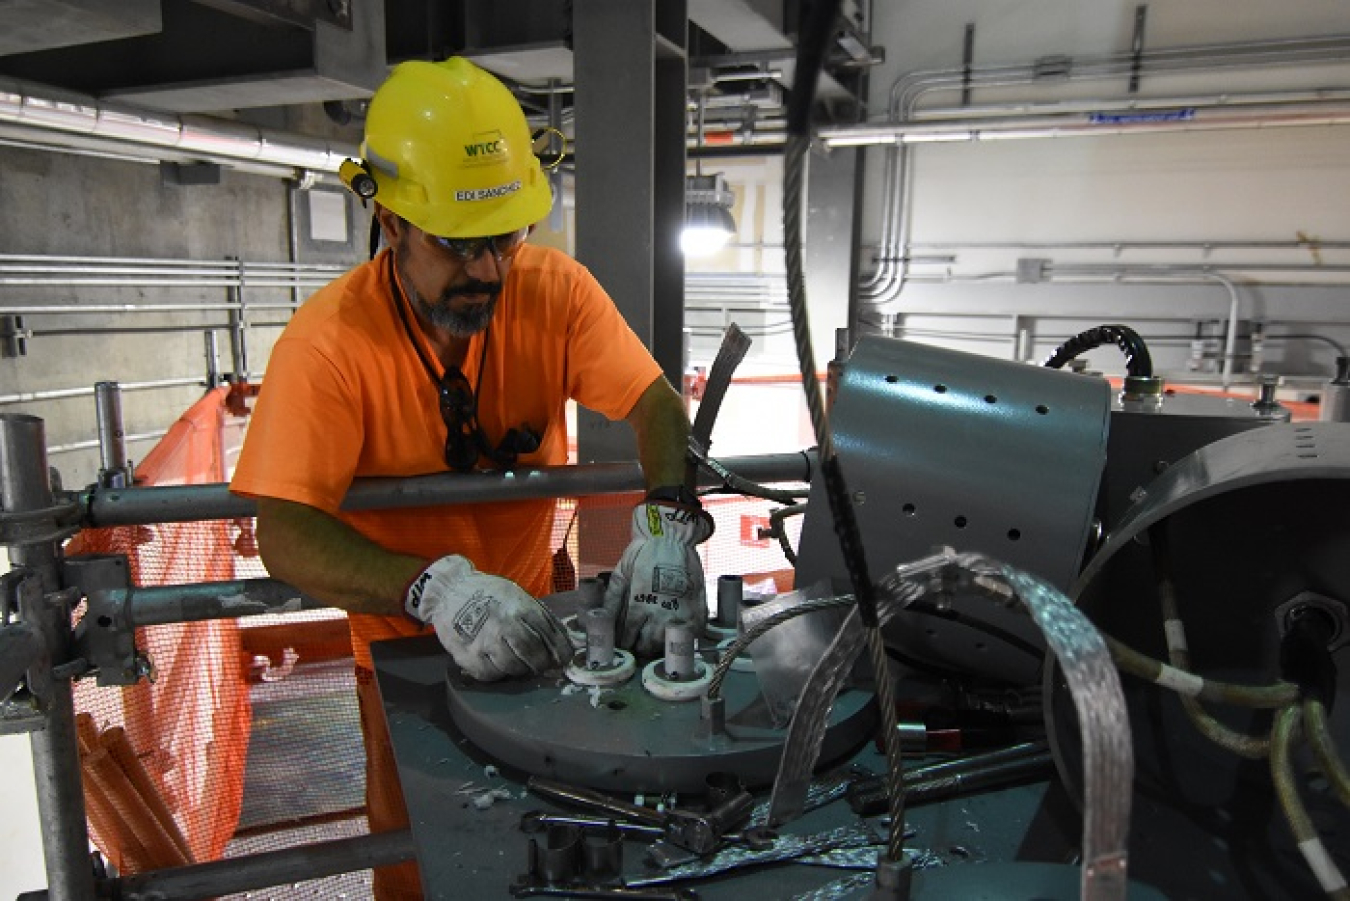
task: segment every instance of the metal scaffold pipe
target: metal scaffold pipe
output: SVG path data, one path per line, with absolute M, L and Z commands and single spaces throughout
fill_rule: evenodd
M 45 679 L 44 727 L 30 734 L 34 776 L 49 892 L 53 901 L 82 901 L 95 896 L 77 746 L 72 687 L 68 679 Z M 54 506 L 45 446 L 44 420 L 28 415 L 0 415 L 0 512 L 7 514 L 37 514 Z M 58 543 L 53 539 L 31 538 L 9 548 L 11 562 L 36 574 L 43 586 L 35 603 L 22 605 L 23 620 L 38 631 L 52 662 L 65 663 L 70 639 L 70 612 L 68 604 L 51 600 L 60 586 Z
M 521 469 L 504 473 L 448 473 L 402 478 L 358 478 L 344 501 L 343 509 L 353 510 L 615 494 L 644 490 L 643 474 L 637 462 Z M 252 500 L 231 494 L 225 484 L 187 486 L 139 487 L 109 490 L 92 486 L 81 499 L 87 526 L 100 527 L 250 517 L 256 510 Z M 809 482 L 816 455 L 812 450 L 793 453 L 725 458 L 719 461 L 727 470 L 756 483 Z M 709 487 L 721 484 L 705 472 L 699 485 Z

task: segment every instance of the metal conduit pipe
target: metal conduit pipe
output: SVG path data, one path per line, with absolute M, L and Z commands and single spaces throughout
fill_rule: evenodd
M 349 510 L 473 503 L 638 492 L 645 488 L 642 473 L 637 461 L 516 470 L 505 473 L 442 473 L 406 478 L 365 478 L 356 480 L 341 506 Z M 78 495 L 86 526 L 96 527 L 237 518 L 255 515 L 254 501 L 230 494 L 227 484 L 185 486 L 141 487 L 108 490 L 93 485 Z M 730 471 L 758 483 L 809 482 L 816 457 L 814 450 L 794 453 L 723 458 L 719 461 Z M 716 487 L 721 484 L 709 474 L 700 472 L 699 487 Z
M 28 257 L 0 256 L 0 272 L 90 272 L 104 274 L 128 274 L 197 273 L 210 275 L 227 276 L 236 274 L 240 266 L 222 262 L 188 259 L 164 260 L 128 258 L 85 259 L 54 256 Z M 311 273 L 326 275 L 344 272 L 346 267 L 335 265 L 272 263 L 254 261 L 243 263 L 245 270 L 256 270 L 269 273 L 291 270 L 300 275 Z
M 414 858 L 414 849 L 411 831 L 400 830 L 306 844 L 301 846 L 188 866 L 145 872 L 122 877 L 111 884 L 115 887 L 114 896 L 129 901 L 149 901 L 168 898 L 197 899 L 244 892 L 347 872 L 387 865 Z
M 1154 97 L 1137 97 L 1106 102 L 1091 100 L 1070 100 L 1041 103 L 1019 102 L 962 107 L 928 108 L 912 112 L 913 121 L 924 121 L 1113 112 L 1132 112 L 1221 105 L 1239 108 L 1250 105 L 1286 105 L 1350 100 L 1350 88 L 1315 88 L 1317 89 L 1214 95 L 1178 95 Z
M 1328 36 L 1186 47 L 1146 52 L 1136 60 L 1133 55 L 1122 54 L 1071 60 L 1061 78 L 1072 81 L 1119 76 L 1130 71 L 1137 62 L 1155 73 L 1229 69 L 1243 67 L 1343 62 L 1350 47 L 1350 36 Z M 903 288 L 905 277 L 904 256 L 907 250 L 909 157 L 905 143 L 888 148 L 883 167 L 882 197 L 890 200 L 883 208 L 878 264 L 860 283 L 860 296 L 864 304 L 884 303 L 894 299 Z M 1038 63 L 1014 66 L 991 67 L 970 71 L 963 69 L 927 70 L 903 74 L 892 85 L 889 96 L 888 117 L 891 122 L 912 121 L 920 98 L 929 91 L 1032 84 L 1045 75 Z
M 0 404 L 5 404 L 64 399 L 95 395 L 94 386 L 84 387 L 19 393 L 0 396 Z M 200 378 L 177 378 L 140 382 L 125 382 L 120 384 L 121 390 L 152 390 L 202 384 Z
M 271 164 L 295 169 L 294 178 L 306 172 L 335 174 L 344 159 L 358 154 L 355 146 L 281 132 L 229 120 L 193 115 L 175 115 L 104 102 L 83 94 L 9 78 L 0 78 L 0 122 L 42 133 L 63 133 L 106 140 L 115 144 L 167 149 L 221 160 Z
M 49 456 L 52 455 L 92 449 L 100 447 L 99 440 L 86 440 L 67 444 L 48 446 L 47 451 Z M 125 434 L 122 439 L 127 443 L 153 441 L 161 439 L 167 433 L 167 429 L 145 433 Z
M 91 266 L 95 267 L 118 266 L 188 268 L 207 268 L 229 273 L 236 271 L 238 267 L 222 260 L 199 260 L 176 258 L 134 258 L 55 255 L 0 254 L 0 270 L 12 265 L 18 266 L 31 265 Z M 291 270 L 299 272 L 345 272 L 347 267 L 328 263 L 270 262 L 245 262 L 246 269 Z
M 1221 240 L 1156 240 L 1023 242 L 985 241 L 967 241 L 947 243 L 925 242 L 911 242 L 910 249 L 923 251 L 950 250 L 954 251 L 969 250 L 1103 250 L 1120 251 L 1142 249 L 1182 250 L 1191 249 L 1208 251 L 1238 249 L 1244 250 L 1255 249 L 1306 251 L 1313 247 L 1319 250 L 1350 250 L 1350 240 L 1334 239 L 1330 240 L 1318 239 L 1305 241 Z
M 818 130 L 818 136 L 829 148 L 873 145 L 1048 138 L 1204 131 L 1315 125 L 1350 125 L 1350 101 L 1336 100 L 1293 104 L 1256 104 L 1237 106 L 1222 102 L 1151 112 L 1131 112 L 1127 106 L 1115 111 L 1024 116 L 995 116 L 931 122 L 910 122 L 894 124 L 829 127 Z
M 1222 365 L 1221 384 L 1226 389 L 1232 386 L 1236 355 L 1236 345 L 1240 308 L 1240 296 L 1236 283 L 1230 278 L 1217 272 L 1193 267 L 1160 265 L 1140 266 L 1102 266 L 1087 264 L 1047 266 L 1048 273 L 1052 279 L 1056 272 L 1074 275 L 1098 275 L 1118 281 L 1134 281 L 1155 279 L 1166 282 L 1179 278 L 1211 282 L 1222 286 L 1226 291 L 1229 299 L 1228 324 Z
M 56 278 L 0 276 L 0 285 L 19 286 L 100 287 L 198 287 L 203 288 L 236 287 L 242 282 L 237 278 L 197 278 L 193 279 L 173 278 L 159 278 L 151 280 L 140 280 L 132 278 Z M 249 287 L 293 288 L 298 281 L 305 286 L 321 287 L 331 279 L 300 279 L 252 278 L 246 280 Z
M 1232 386 L 1236 354 L 1236 341 L 1240 309 L 1240 296 L 1236 283 L 1229 277 L 1215 271 L 1192 266 L 1071 264 L 1045 267 L 1044 274 L 1049 280 L 1087 283 L 1104 280 L 1114 283 L 1156 284 L 1195 283 L 1216 283 L 1225 288 L 1228 298 L 1228 323 L 1222 370 L 1222 384 L 1225 389 Z M 987 281 L 1003 280 L 1016 281 L 1016 272 L 988 273 L 964 278 L 934 277 L 926 280 L 948 283 L 956 281 Z M 952 316 L 990 316 L 999 314 L 944 312 L 935 315 Z M 1077 314 L 1056 316 L 1048 315 L 1037 318 L 1083 318 Z
M 236 311 L 242 306 L 237 303 L 209 303 L 205 304 L 68 304 L 36 305 L 0 304 L 0 313 L 37 315 L 44 314 L 121 313 L 205 312 Z M 290 302 L 278 303 L 248 303 L 249 310 L 295 310 Z M 211 327 L 206 325 L 196 325 L 196 329 Z M 262 285 L 266 287 L 285 287 L 280 285 Z

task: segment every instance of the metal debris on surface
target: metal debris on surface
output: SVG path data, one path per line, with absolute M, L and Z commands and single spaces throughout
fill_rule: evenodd
M 782 861 L 790 861 L 805 856 L 822 854 L 839 849 L 864 848 L 884 843 L 866 823 L 856 823 L 812 835 L 781 835 L 770 849 L 758 851 L 743 847 L 729 847 L 708 858 L 673 867 L 665 872 L 630 880 L 629 886 L 654 885 L 684 880 L 704 878 L 741 868 Z
M 792 896 L 791 901 L 839 901 L 843 899 L 856 896 L 859 891 L 872 885 L 874 881 L 874 875 L 870 872 L 854 874 L 835 881 L 812 891 Z M 875 867 L 875 853 L 872 866 Z
M 875 870 L 877 862 L 877 849 L 870 847 L 836 849 L 820 854 L 807 855 L 791 861 L 796 864 L 844 869 Z M 906 849 L 915 857 L 915 868 L 942 864 L 941 859 L 931 852 L 912 849 Z M 908 830 L 906 834 L 907 838 L 914 834 L 914 830 Z

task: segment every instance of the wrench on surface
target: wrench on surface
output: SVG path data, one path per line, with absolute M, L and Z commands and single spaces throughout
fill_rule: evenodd
M 512 885 L 510 891 L 512 896 L 518 898 L 537 896 L 545 896 L 586 899 L 632 899 L 632 901 L 698 901 L 698 893 L 691 889 L 659 889 L 591 886 L 583 884 L 575 885 L 558 885 L 517 883 Z
M 521 831 L 528 834 L 544 831 L 549 825 L 565 825 L 574 826 L 584 829 L 603 829 L 614 828 L 626 834 L 656 839 L 664 835 L 665 830 L 658 826 L 634 823 L 623 820 L 559 815 L 535 810 L 523 815 L 520 824 Z
M 717 850 L 731 826 L 737 825 L 749 816 L 754 803 L 746 791 L 726 802 L 716 810 L 703 814 L 675 809 L 659 813 L 588 789 L 531 776 L 526 787 L 536 794 L 555 801 L 600 811 L 629 821 L 659 827 L 667 841 L 701 856 Z

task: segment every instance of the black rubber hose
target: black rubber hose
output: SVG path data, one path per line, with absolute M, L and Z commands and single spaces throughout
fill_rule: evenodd
M 1055 350 L 1043 365 L 1049 368 L 1060 368 L 1086 351 L 1112 343 L 1120 348 L 1126 359 L 1127 375 L 1149 377 L 1153 376 L 1153 366 L 1151 356 L 1143 339 L 1130 327 L 1119 324 L 1106 324 L 1086 330 L 1074 336 Z

